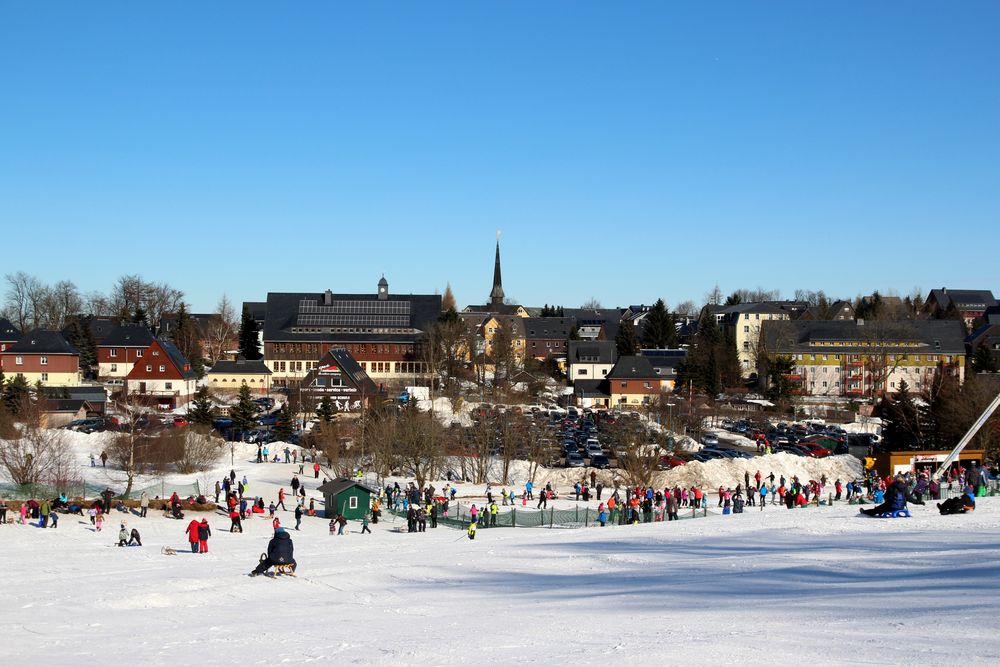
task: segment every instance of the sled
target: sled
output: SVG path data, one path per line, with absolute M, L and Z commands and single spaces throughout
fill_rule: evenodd
M 911 512 L 907 509 L 901 509 L 876 515 L 872 518 L 911 518 Z
M 289 576 L 296 577 L 295 570 L 296 566 L 293 564 L 274 564 L 272 572 L 265 572 L 264 574 L 270 578 L 274 578 L 278 576 Z M 266 554 L 262 553 L 260 558 L 260 562 L 264 562 L 267 558 Z

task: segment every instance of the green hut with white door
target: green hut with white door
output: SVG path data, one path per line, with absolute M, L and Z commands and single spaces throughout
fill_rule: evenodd
M 343 515 L 350 520 L 360 520 L 370 509 L 371 498 L 376 492 L 363 484 L 353 479 L 338 478 L 325 483 L 318 488 L 319 492 L 323 493 L 325 501 L 325 517 L 334 518 L 338 513 Z

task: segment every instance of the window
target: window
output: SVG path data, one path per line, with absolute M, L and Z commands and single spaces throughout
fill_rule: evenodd
M 15 357 L 15 364 L 18 365 L 23 365 L 23 356 L 19 355 Z
M 619 383 L 622 389 L 627 388 L 627 382 L 625 381 L 623 381 Z
M 751 328 L 747 325 L 745 326 L 744 327 L 744 331 L 745 333 L 749 333 L 750 329 Z
M 602 369 L 602 375 L 607 375 L 607 371 L 608 372 L 606 369 Z
M 111 348 L 110 351 L 110 357 L 113 358 L 117 357 L 117 348 Z
M 144 353 L 144 350 L 140 349 L 136 350 L 136 357 L 139 358 L 143 357 Z
M 581 369 L 583 368 L 579 369 L 577 374 L 581 376 L 585 376 L 589 374 L 587 369 Z
M 40 359 L 40 365 L 48 365 L 48 360 L 47 356 L 41 356 Z
M 147 373 L 148 372 L 152 372 L 152 365 L 146 365 L 145 369 Z
M 153 356 L 159 356 L 159 352 L 158 350 L 154 350 L 152 353 Z
M 43 382 L 47 382 L 49 378 L 48 373 L 43 373 L 45 372 L 41 373 L 41 381 Z
M 644 389 L 648 389 L 646 390 L 652 389 L 652 383 L 648 382 L 644 382 Z
M 115 373 L 113 372 L 117 372 L 117 364 L 111 364 L 110 368 L 110 372 Z
M 170 382 L 166 382 L 165 384 L 164 382 L 165 390 L 169 391 L 172 390 L 172 383 Z
M 358 507 L 358 499 L 356 496 L 352 496 L 349 498 L 348 507 L 351 509 L 357 509 Z
M 822 383 L 822 387 L 827 387 L 827 381 L 823 381 Z
M 749 351 L 750 347 L 749 341 L 744 341 L 743 344 L 743 350 L 745 351 Z
M 162 373 L 166 371 L 165 365 L 159 365 L 159 372 Z

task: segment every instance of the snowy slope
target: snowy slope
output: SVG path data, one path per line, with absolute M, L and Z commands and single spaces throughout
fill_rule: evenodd
M 143 532 L 145 548 L 112 549 L 117 523 L 96 534 L 77 517 L 65 517 L 56 531 L 16 525 L 0 526 L 4 571 L 0 611 L 0 665 L 121 664 L 261 664 L 318 662 L 397 665 L 570 664 L 748 664 L 765 655 L 769 663 L 996 664 L 998 622 L 992 608 L 1000 588 L 1000 546 L 993 537 L 1000 526 L 1000 502 L 985 498 L 974 515 L 946 517 L 921 507 L 909 521 L 857 518 L 854 507 L 790 510 L 774 507 L 739 515 L 633 527 L 481 530 L 473 542 L 454 529 L 440 528 L 424 534 L 395 533 L 387 521 L 374 526 L 374 535 L 329 536 L 325 520 L 309 519 L 294 537 L 301 575 L 295 579 L 246 578 L 272 532 L 267 520 L 250 520 L 243 535 L 224 533 L 228 521 L 219 515 L 211 519 L 216 532 L 207 555 L 160 555 L 162 545 L 185 548 L 184 523 L 153 517 L 128 520 Z M 286 483 L 293 466 L 244 464 L 255 490 Z M 280 512 L 283 522 L 291 525 L 291 512 Z

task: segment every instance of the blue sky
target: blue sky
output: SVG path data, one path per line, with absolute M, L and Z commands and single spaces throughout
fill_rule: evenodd
M 824 289 L 833 296 L 922 287 L 1000 288 L 995 240 L 1000 216 L 1000 4 L 993 2 L 932 3 L 674 2 L 464 2 L 4 3 L 0 9 L 0 220 L 6 251 L 3 273 L 22 269 L 47 281 L 71 278 L 84 290 L 107 289 L 119 274 L 134 273 L 181 288 L 196 311 L 211 309 L 224 291 L 237 301 L 262 299 L 267 291 L 371 292 L 383 272 L 395 292 L 428 293 L 452 285 L 460 305 L 485 302 L 491 286 L 494 232 L 501 228 L 505 291 L 519 303 L 576 306 L 593 296 L 606 306 L 696 300 L 718 283 L 725 292 L 741 287 Z

